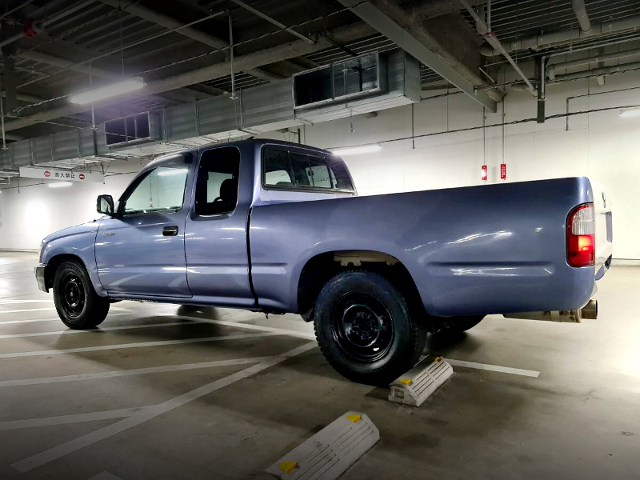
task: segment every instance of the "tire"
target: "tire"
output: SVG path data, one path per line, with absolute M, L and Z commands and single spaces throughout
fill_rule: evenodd
M 66 261 L 58 267 L 55 273 L 53 287 L 53 296 L 56 309 L 60 318 L 65 325 L 72 329 L 93 329 L 104 321 L 108 313 L 110 305 L 109 299 L 97 295 L 83 265 L 75 261 Z
M 441 319 L 438 323 L 439 326 L 438 333 L 441 333 L 453 335 L 462 333 L 476 326 L 484 319 L 485 315 L 478 315 L 474 316 L 450 317 Z
M 397 288 L 382 275 L 366 271 L 346 271 L 336 275 L 324 285 L 316 302 L 315 313 L 315 330 L 318 343 L 326 359 L 335 370 L 348 379 L 359 383 L 386 386 L 416 363 L 425 348 L 427 333 L 426 325 L 412 318 L 408 303 Z

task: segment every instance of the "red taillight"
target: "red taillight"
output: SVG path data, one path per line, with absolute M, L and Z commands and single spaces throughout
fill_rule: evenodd
M 589 203 L 578 206 L 569 214 L 567 222 L 567 258 L 568 264 L 574 267 L 581 267 L 594 265 L 595 261 L 595 228 L 594 207 L 592 203 Z

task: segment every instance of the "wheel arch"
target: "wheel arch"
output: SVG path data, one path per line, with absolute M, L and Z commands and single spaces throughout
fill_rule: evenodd
M 87 266 L 80 256 L 74 254 L 66 253 L 57 254 L 50 258 L 45 269 L 45 281 L 48 288 L 52 288 L 56 272 L 60 266 L 66 261 L 74 261 L 80 264 L 84 267 L 89 275 L 89 270 Z
M 417 286 L 411 274 L 404 264 L 394 256 L 382 251 L 372 250 L 333 250 L 320 253 L 307 260 L 300 273 L 297 280 L 297 303 L 298 311 L 307 322 L 313 318 L 313 310 L 318 296 L 324 285 L 334 276 L 342 271 L 353 269 L 360 269 L 375 272 L 382 275 L 394 284 L 406 299 L 413 311 L 426 316 L 426 312 Z

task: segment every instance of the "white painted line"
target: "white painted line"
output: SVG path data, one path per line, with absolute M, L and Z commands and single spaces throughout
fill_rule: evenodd
M 526 370 L 508 367 L 499 366 L 466 361 L 454 360 L 446 357 L 446 361 L 453 366 L 456 366 L 469 368 L 489 371 L 493 371 L 503 373 L 523 376 L 535 378 L 539 378 L 540 372 L 538 371 Z
M 25 312 L 38 311 L 55 310 L 55 307 L 48 307 L 46 308 L 25 309 L 11 310 L 0 310 L 0 314 L 15 313 L 21 313 Z
M 60 416 L 39 418 L 23 420 L 0 422 L 0 431 L 4 431 L 28 428 L 50 426 L 77 423 L 110 419 L 117 419 L 129 417 L 143 410 L 148 407 L 139 407 L 135 408 L 106 411 L 81 414 L 76 414 Z
M 145 324 L 129 325 L 113 327 L 100 328 L 85 330 L 67 330 L 29 333 L 0 335 L 0 340 L 5 339 L 23 338 L 45 336 L 54 336 L 52 335 L 65 336 L 74 334 L 93 333 L 127 330 L 177 326 L 185 326 L 206 323 L 205 321 L 184 322 L 171 322 L 165 323 Z
M 43 311 L 56 310 L 55 307 L 47 307 L 45 308 L 26 309 L 10 310 L 0 310 L 0 314 L 15 313 L 20 313 L 36 311 Z M 118 311 L 132 312 L 128 309 L 127 309 L 119 307 L 112 307 L 111 310 Z
M 22 320 L 0 321 L 0 325 L 14 324 L 31 323 L 46 322 L 61 321 L 59 317 L 55 317 L 51 318 L 34 319 Z M 109 313 L 108 318 L 115 316 L 127 315 L 127 313 Z
M 243 334 L 238 334 L 222 336 L 197 338 L 149 342 L 144 342 L 86 347 L 67 349 L 10 353 L 0 354 L 0 359 L 27 357 L 36 356 L 48 356 L 52 355 L 76 353 L 122 349 L 184 344 L 199 343 L 259 337 L 277 335 L 281 334 L 274 332 L 263 332 L 265 333 Z
M 110 473 L 105 471 L 87 480 L 122 480 L 121 478 L 111 474 Z
M 181 319 L 185 319 L 195 321 L 201 321 L 218 325 L 235 327 L 244 329 L 273 332 L 278 332 L 286 335 L 315 340 L 316 338 L 314 333 L 287 329 L 249 324 L 230 321 L 206 319 L 202 319 L 198 317 L 185 316 L 183 315 L 168 314 L 165 316 L 169 316 Z
M 87 380 L 111 378 L 156 373 L 160 373 L 210 368 L 217 367 L 258 363 L 271 357 L 254 357 L 248 358 L 223 360 L 185 364 L 134 369 L 71 375 L 55 377 L 46 377 L 27 379 L 0 381 L 0 387 L 9 387 L 56 383 Z
M 49 303 L 51 302 L 51 298 L 46 298 L 48 299 L 36 300 L 21 300 L 17 299 L 7 300 L 0 300 L 0 305 L 7 304 L 31 303 Z
M 262 371 L 293 357 L 315 348 L 315 343 L 311 342 L 257 364 L 233 374 L 205 385 L 136 414 L 110 425 L 60 445 L 12 464 L 11 467 L 19 472 L 24 473 L 46 464 L 50 462 L 136 426 L 181 406 Z

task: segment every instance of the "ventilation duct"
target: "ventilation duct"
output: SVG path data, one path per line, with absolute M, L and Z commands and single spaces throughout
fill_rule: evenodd
M 420 102 L 420 70 L 418 61 L 399 49 L 388 51 L 366 55 L 324 67 L 330 72 L 330 97 L 318 102 L 308 102 L 301 108 L 294 105 L 296 80 L 304 84 L 312 77 L 305 77 L 305 72 L 288 79 L 243 90 L 233 99 L 221 96 L 137 115 L 111 120 L 98 126 L 96 131 L 89 129 L 69 131 L 12 143 L 7 150 L 0 152 L 0 170 L 13 170 L 20 166 L 36 165 L 75 168 L 105 159 L 158 155 L 219 141 L 225 141 L 305 124 L 323 122 Z

